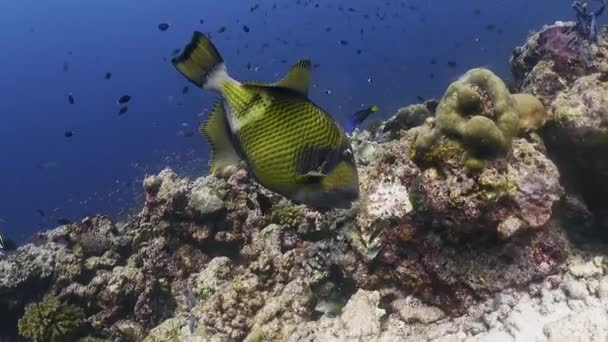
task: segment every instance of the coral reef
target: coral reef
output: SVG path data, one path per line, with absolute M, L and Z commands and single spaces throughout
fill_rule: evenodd
M 604 29 L 598 36 L 597 44 L 592 44 L 586 40 L 580 40 L 579 61 L 583 56 L 586 61 L 577 68 L 554 69 L 556 51 L 541 48 L 542 36 L 552 32 L 570 31 L 574 36 L 579 32 L 570 30 L 575 24 L 559 22 L 551 26 L 543 27 L 540 32 L 530 36 L 525 44 L 515 50 L 512 62 L 514 73 L 523 91 L 529 92 L 541 99 L 549 110 L 550 115 L 544 128 L 540 132 L 547 145 L 549 155 L 557 162 L 567 187 L 581 193 L 589 206 L 596 215 L 596 225 L 607 226 L 604 199 L 608 194 L 607 172 L 608 166 L 605 156 L 608 152 L 608 113 L 606 107 L 608 96 L 606 89 L 608 70 L 608 32 Z
M 220 177 L 211 175 L 192 181 L 178 178 L 170 169 L 145 179 L 146 202 L 141 212 L 123 224 L 115 225 L 106 217 L 96 216 L 41 234 L 38 243 L 24 246 L 0 262 L 0 269 L 6 270 L 0 284 L 0 298 L 11 301 L 11 305 L 0 308 L 21 317 L 25 306 L 49 293 L 67 305 L 77 305 L 83 309 L 87 338 L 127 341 L 139 340 L 160 341 L 168 338 L 212 340 L 280 340 L 295 333 L 298 326 L 340 313 L 342 306 L 358 288 L 381 293 L 381 302 L 404 301 L 407 295 L 416 296 L 433 307 L 430 311 L 452 315 L 464 312 L 467 306 L 511 286 L 522 286 L 554 272 L 568 254 L 568 247 L 558 230 L 544 229 L 516 237 L 505 243 L 475 236 L 466 242 L 456 242 L 442 229 L 432 229 L 422 219 L 426 214 L 417 210 L 412 194 L 423 173 L 409 157 L 409 133 L 402 138 L 375 145 L 375 152 L 367 155 L 367 165 L 362 168 L 362 198 L 357 208 L 320 213 L 303 206 L 294 205 L 254 184 L 243 169 Z M 544 163 L 533 148 L 514 163 L 514 175 L 526 174 L 526 163 Z M 531 187 L 520 196 L 534 196 L 535 178 L 522 177 L 522 188 Z M 539 211 L 518 218 L 530 223 Z M 16 334 L 16 326 L 3 331 L 10 336 Z M 193 298 L 184 297 L 185 291 L 191 291 Z M 343 313 L 344 319 L 359 319 Z M 368 332 L 362 330 L 356 333 L 366 337 Z M 344 312 L 353 312 L 347 304 Z M 544 165 L 550 173 L 551 165 Z
M 603 340 L 608 333 L 605 325 L 608 300 L 608 263 L 603 242 L 587 238 L 603 206 L 596 196 L 604 194 L 606 158 L 600 158 L 606 143 L 606 62 L 600 53 L 605 47 L 606 32 L 602 32 L 590 65 L 555 69 L 555 52 L 539 42 L 540 34 L 533 34 L 512 60 L 519 87 L 512 95 L 503 82 L 487 69 L 473 69 L 451 85 L 439 103 L 431 101 L 402 108 L 393 117 L 366 130 L 356 129 L 351 139 L 360 174 L 360 200 L 352 208 L 321 211 L 294 204 L 256 184 L 247 171 L 236 167 L 193 180 L 181 178 L 168 168 L 143 180 L 146 198 L 141 211 L 120 224 L 104 216 L 93 216 L 40 234 L 37 240 L 1 257 L 0 267 L 0 339 L 27 338 L 44 341 L 67 339 L 87 341 L 389 341 L 400 340 L 473 341 L 518 340 L 559 341 L 569 334 L 581 340 Z M 597 181 L 595 192 L 583 184 Z M 579 175 L 578 183 L 570 180 L 572 174 Z
M 503 341 L 507 342 L 524 341 L 556 342 L 563 341 L 604 341 L 608 336 L 606 305 L 608 305 L 608 276 L 606 270 L 608 260 L 604 257 L 594 257 L 578 253 L 564 267 L 564 272 L 557 275 L 551 275 L 542 281 L 523 288 L 506 290 L 492 298 L 470 306 L 465 314 L 457 317 L 450 317 L 437 308 L 426 304 L 411 296 L 396 300 L 387 306 L 378 301 L 381 292 L 369 292 L 361 290 L 351 297 L 339 317 L 324 317 L 318 321 L 299 324 L 289 341 L 352 341 L 359 337 L 366 341 L 432 341 L 436 342 L 459 341 L 469 342 L 478 341 Z

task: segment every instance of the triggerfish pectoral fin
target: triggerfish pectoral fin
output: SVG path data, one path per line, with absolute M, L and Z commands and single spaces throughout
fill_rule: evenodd
M 372 113 L 374 113 L 378 111 L 378 107 L 375 105 L 371 106 L 371 107 L 358 111 L 351 115 L 346 127 L 348 132 L 352 133 L 355 128 L 356 127 L 366 120 Z
M 212 149 L 210 163 L 210 170 L 213 174 L 216 170 L 221 170 L 226 167 L 232 165 L 238 165 L 241 159 L 234 148 L 230 135 L 231 135 L 227 121 L 223 102 L 219 99 L 215 104 L 209 116 L 208 120 L 201 125 L 199 129 L 200 133 L 207 138 Z

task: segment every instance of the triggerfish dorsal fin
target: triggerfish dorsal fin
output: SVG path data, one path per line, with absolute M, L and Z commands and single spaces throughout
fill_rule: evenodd
M 310 75 L 312 67 L 310 60 L 306 59 L 302 59 L 294 64 L 291 69 L 285 77 L 279 81 L 270 85 L 273 86 L 289 89 L 299 93 L 307 97 L 310 83 Z
M 207 83 L 216 76 L 218 71 L 225 71 L 225 67 L 221 56 L 211 41 L 202 33 L 195 31 L 190 42 L 179 56 L 172 59 L 172 63 L 177 70 L 193 83 L 199 87 L 205 87 L 213 90 L 213 87 L 207 87 Z
M 199 128 L 200 133 L 207 138 L 212 150 L 209 164 L 211 173 L 231 165 L 238 165 L 241 159 L 234 148 L 230 135 L 230 132 L 227 121 L 223 101 L 217 101 L 209 115 L 208 119 Z
M 371 107 L 361 110 L 358 111 L 351 115 L 347 124 L 347 132 L 352 133 L 355 127 L 359 125 L 366 120 L 369 115 L 378 111 L 378 107 L 376 105 L 372 105 Z

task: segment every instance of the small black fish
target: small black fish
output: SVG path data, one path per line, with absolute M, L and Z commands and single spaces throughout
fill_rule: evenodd
M 65 138 L 69 138 L 73 137 L 74 133 L 73 131 L 67 130 L 64 132 L 64 136 Z
M 481 14 L 481 10 L 479 9 L 474 9 L 473 14 L 475 15 L 479 15 Z
M 180 53 L 181 49 L 177 48 L 173 50 L 172 51 L 171 55 L 173 56 L 177 56 Z
M 457 63 L 453 61 L 448 61 L 447 64 L 447 66 L 451 68 L 455 68 L 457 65 Z
M 362 52 L 362 50 L 361 49 L 357 49 L 356 52 L 359 56 Z
M 126 114 L 128 110 L 128 106 L 123 106 L 125 107 L 121 107 L 118 114 L 120 116 Z
M 430 64 L 435 65 L 437 64 L 437 61 L 435 59 L 431 59 L 430 62 Z
M 425 101 L 425 98 L 419 95 L 417 95 L 416 98 L 418 101 L 423 102 Z
M 326 27 L 325 30 L 325 32 L 329 32 L 333 30 L 332 29 L 331 27 Z
M 64 62 L 63 66 L 63 70 L 64 72 L 68 72 L 69 70 L 69 66 L 68 62 Z
M 131 100 L 131 96 L 127 95 L 125 95 L 121 96 L 118 100 L 118 103 L 122 105 L 127 103 Z
M 110 72 L 107 72 L 105 75 L 105 79 L 107 80 L 111 79 L 112 75 Z
M 58 224 L 63 225 L 67 225 L 72 223 L 72 221 L 66 218 L 59 218 L 57 221 Z
M 434 79 L 435 78 L 435 74 L 434 73 L 430 73 L 429 76 L 430 79 Z
M 218 33 L 222 33 L 226 31 L 227 30 L 226 26 L 221 26 L 217 31 Z
M 250 12 L 253 12 L 259 8 L 261 6 L 258 4 L 256 4 L 250 8 Z M 276 6 L 276 5 L 277 4 L 273 5 Z M 277 7 L 272 7 L 275 8 Z
M 243 30 L 245 33 L 249 33 L 250 32 L 250 28 L 246 25 L 243 25 Z
M 351 115 L 351 116 L 347 124 L 347 130 L 348 132 L 352 132 L 356 126 L 360 125 L 362 122 L 366 120 L 369 115 L 378 111 L 378 106 L 374 105 L 370 107 L 362 110 L 360 110 Z
M 36 209 L 36 212 L 42 217 L 44 217 L 45 216 L 45 212 L 41 209 Z
M 158 29 L 161 31 L 165 31 L 169 29 L 170 25 L 167 23 L 163 22 L 163 23 L 158 24 Z
M 489 31 L 492 31 L 496 29 L 496 25 L 492 24 L 487 24 L 489 25 L 486 25 L 485 29 Z
M 348 41 L 345 40 L 341 40 L 339 41 L 340 45 L 345 46 L 347 46 L 349 44 Z
M 313 63 L 313 69 L 319 68 L 320 66 L 320 64 L 319 63 L 315 63 L 314 65 Z
M 73 104 L 72 105 L 75 103 L 75 99 L 72 93 L 70 92 L 68 95 L 68 100 L 69 104 Z
M 184 86 L 182 90 L 182 94 L 187 94 L 189 90 L 189 87 L 188 86 Z
M 199 22 L 200 24 L 204 24 L 204 19 L 200 19 Z

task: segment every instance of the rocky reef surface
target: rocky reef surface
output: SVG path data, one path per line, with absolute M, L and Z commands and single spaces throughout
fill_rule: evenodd
M 441 100 L 404 107 L 390 119 L 354 133 L 351 140 L 359 166 L 361 197 L 352 208 L 322 212 L 290 202 L 256 184 L 245 169 L 236 168 L 193 180 L 181 178 L 169 169 L 146 178 L 143 187 L 147 197 L 141 211 L 124 223 L 99 215 L 40 234 L 38 240 L 0 258 L 0 339 L 48 341 L 451 341 L 605 341 L 608 336 L 608 246 L 601 239 L 606 227 L 604 197 L 608 154 L 598 154 L 608 146 L 605 73 L 608 69 L 608 33 L 602 32 L 598 47 L 581 39 L 577 49 L 559 39 L 573 40 L 567 23 L 557 23 L 531 35 L 524 46 L 515 49 L 512 65 L 518 88 L 509 90 L 502 80 L 487 69 L 473 69 L 451 85 Z

